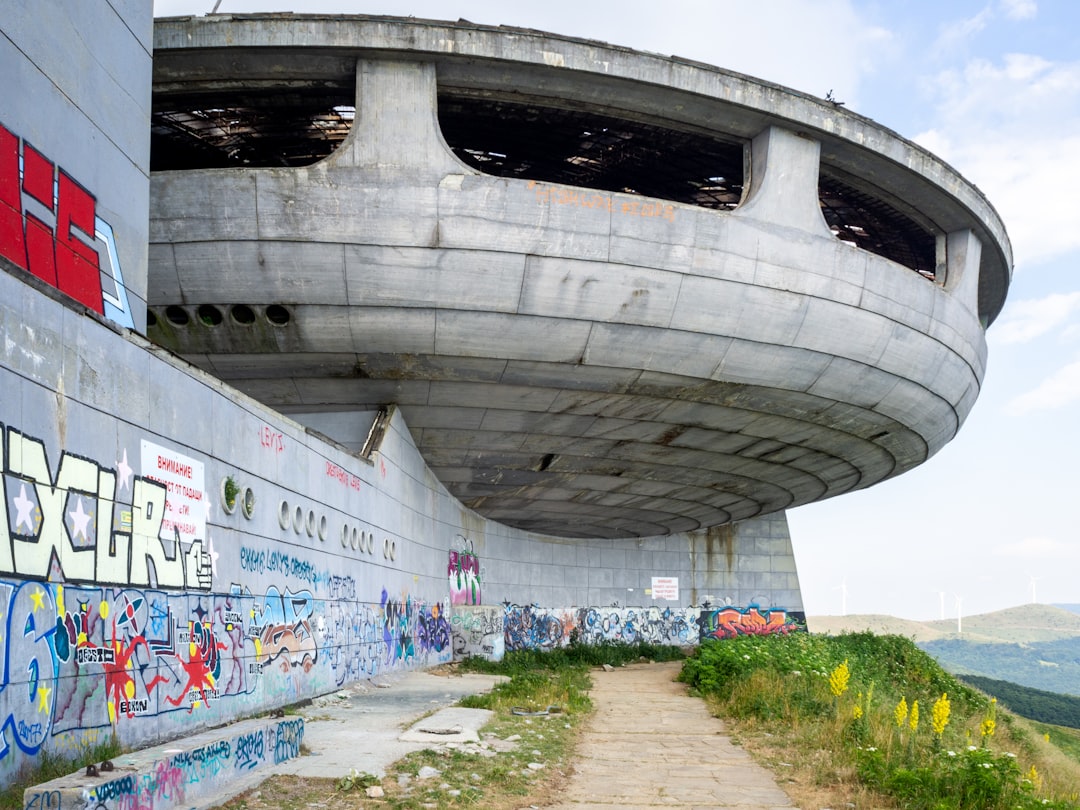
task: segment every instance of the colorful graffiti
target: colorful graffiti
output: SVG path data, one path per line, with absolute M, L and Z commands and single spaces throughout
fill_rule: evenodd
M 0 124 L 0 255 L 89 308 L 128 328 L 134 327 L 111 227 L 96 214 L 96 199 L 61 167 Z
M 0 453 L 3 459 L 3 496 L 0 500 L 0 575 L 17 573 L 24 577 L 127 586 L 160 587 L 207 591 L 211 588 L 212 562 L 199 537 L 183 543 L 178 528 L 174 526 L 171 537 L 165 529 L 169 495 L 167 485 L 156 479 L 137 475 L 127 462 L 127 450 L 114 469 L 68 452 L 62 453 L 54 475 L 43 442 L 0 424 Z
M 445 663 L 451 659 L 450 627 L 446 617 L 447 606 L 438 602 L 429 606 L 414 599 L 405 592 L 399 599 L 391 599 L 384 588 L 381 597 L 381 623 L 387 665 Z
M 547 649 L 562 646 L 570 641 L 570 633 L 574 626 L 572 610 L 545 609 L 535 605 L 518 606 L 507 604 L 504 613 L 504 637 L 506 651 L 526 649 Z
M 805 630 L 805 619 L 803 615 L 787 611 L 781 608 L 762 609 L 756 605 L 751 605 L 745 608 L 727 607 L 703 610 L 699 620 L 699 634 L 701 639 L 726 639 L 746 635 L 784 635 Z
M 233 735 L 186 751 L 179 751 L 166 758 L 155 762 L 142 773 L 123 773 L 119 771 L 95 785 L 83 788 L 80 802 L 69 810 L 153 810 L 160 807 L 172 807 L 192 802 L 219 789 L 215 782 L 233 777 L 265 765 L 278 764 L 299 755 L 305 729 L 303 719 L 297 718 Z M 60 791 L 45 791 L 25 796 L 26 807 L 41 810 L 58 810 L 61 806 Z
M 783 635 L 806 629 L 803 615 L 780 608 L 762 609 L 754 604 L 746 608 L 694 606 L 684 608 L 636 607 L 593 607 L 564 610 L 506 604 L 504 608 L 505 650 L 552 648 L 565 645 L 574 640 L 589 644 L 612 642 L 693 645 L 702 640 L 732 638 L 741 635 Z
M 462 548 L 458 550 L 452 549 L 449 552 L 448 568 L 447 573 L 449 584 L 451 605 L 478 605 L 482 603 L 481 572 L 479 557 L 473 552 L 472 542 L 462 537 Z

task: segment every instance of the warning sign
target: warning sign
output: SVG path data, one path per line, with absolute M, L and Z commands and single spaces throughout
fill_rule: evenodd
M 141 444 L 142 476 L 164 484 L 167 491 L 164 517 L 161 529 L 161 538 L 174 539 L 176 530 L 185 544 L 197 539 L 206 539 L 206 495 L 204 487 L 204 463 L 144 440 Z
M 679 581 L 677 577 L 652 577 L 652 595 L 654 599 L 660 599 L 670 601 L 679 601 Z

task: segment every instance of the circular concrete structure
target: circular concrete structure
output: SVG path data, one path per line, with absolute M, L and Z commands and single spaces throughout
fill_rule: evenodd
M 467 507 L 512 526 L 565 537 L 650 536 L 722 525 L 866 487 L 923 463 L 955 435 L 978 395 L 986 360 L 985 330 L 1003 306 L 1011 270 L 1011 249 L 998 215 L 978 190 L 933 155 L 864 118 L 829 102 L 706 65 L 532 31 L 408 19 L 278 15 L 217 16 L 156 21 L 148 335 L 256 398 L 359 450 L 378 409 L 399 407 L 430 469 Z

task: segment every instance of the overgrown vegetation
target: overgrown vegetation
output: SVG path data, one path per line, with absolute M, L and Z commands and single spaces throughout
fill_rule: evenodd
M 43 749 L 35 761 L 35 766 L 23 774 L 0 792 L 0 810 L 21 810 L 24 806 L 24 792 L 29 787 L 41 784 L 84 769 L 89 764 L 100 764 L 105 761 L 114 759 L 122 753 L 122 749 L 117 740 L 110 738 L 95 745 L 83 747 L 80 751 L 70 755 L 55 754 Z
M 1030 688 L 1012 682 L 971 675 L 962 675 L 961 680 L 997 698 L 1015 714 L 1040 722 L 1080 729 L 1080 697 Z
M 710 700 L 717 714 L 735 721 L 738 737 L 761 752 L 799 804 L 810 807 L 808 796 L 830 795 L 855 807 L 901 807 L 907 810 L 991 810 L 1077 807 L 1076 767 L 1063 767 L 1048 741 L 1031 733 L 993 701 L 950 675 L 906 638 L 858 633 L 838 636 L 747 637 L 703 644 L 685 666 L 681 678 Z

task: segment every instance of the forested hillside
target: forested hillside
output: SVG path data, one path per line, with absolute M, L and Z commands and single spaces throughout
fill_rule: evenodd
M 959 678 L 965 682 L 996 698 L 1012 712 L 1039 722 L 1080 729 L 1080 697 L 1024 687 L 1014 683 L 977 676 L 966 675 Z
M 954 638 L 923 642 L 918 645 L 933 656 L 948 670 L 959 675 L 976 675 L 995 680 L 1007 681 L 1040 690 L 1070 695 L 1080 695 L 1080 636 L 1060 640 L 1025 644 L 975 643 Z

